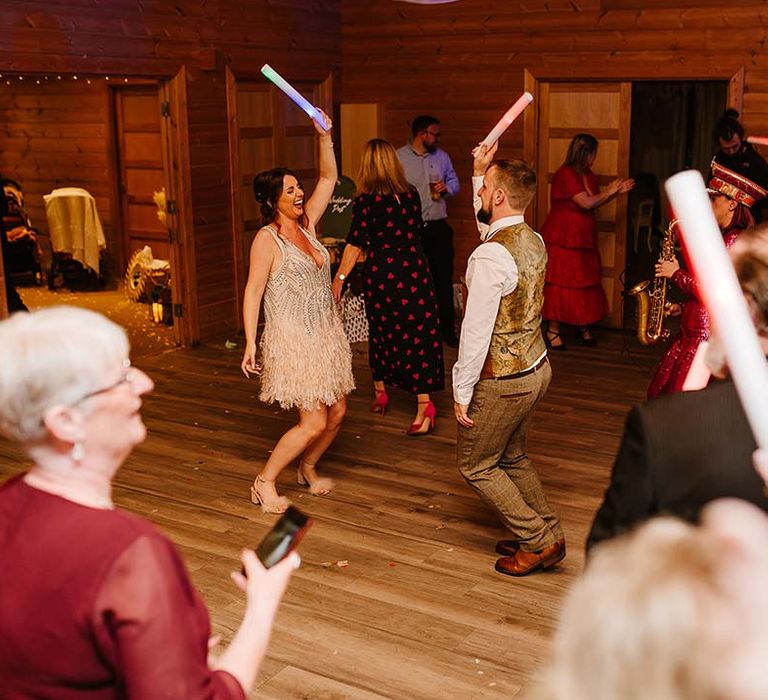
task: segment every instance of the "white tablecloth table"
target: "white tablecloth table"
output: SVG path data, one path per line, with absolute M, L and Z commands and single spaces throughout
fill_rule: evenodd
M 93 196 L 85 189 L 75 187 L 57 188 L 44 197 L 51 242 L 54 252 L 62 252 L 70 254 L 77 261 L 99 274 L 99 251 L 107 246 Z

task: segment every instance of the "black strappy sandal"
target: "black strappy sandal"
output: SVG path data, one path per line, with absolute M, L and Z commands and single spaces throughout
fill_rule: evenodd
M 544 337 L 547 347 L 555 351 L 563 351 L 567 350 L 567 347 L 563 340 L 559 331 L 555 332 L 548 329 L 545 330 Z M 559 344 L 552 344 L 556 340 L 560 340 Z

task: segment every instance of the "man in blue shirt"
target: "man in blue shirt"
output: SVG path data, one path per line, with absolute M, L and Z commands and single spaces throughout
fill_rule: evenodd
M 431 116 L 417 116 L 412 125 L 412 140 L 397 151 L 407 179 L 416 189 L 420 195 L 424 224 L 421 238 L 437 293 L 443 338 L 446 343 L 454 347 L 459 346 L 456 334 L 453 301 L 453 262 L 454 256 L 453 231 L 447 222 L 446 198 L 457 194 L 460 188 L 459 181 L 448 154 L 438 147 L 441 134 L 439 119 Z

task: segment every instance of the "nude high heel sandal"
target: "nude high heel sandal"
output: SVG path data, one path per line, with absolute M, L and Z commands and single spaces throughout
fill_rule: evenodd
M 256 483 L 252 485 L 250 490 L 251 500 L 254 505 L 260 505 L 263 513 L 268 513 L 279 514 L 284 513 L 291 503 L 287 498 L 278 495 L 272 496 L 259 491 L 259 486 L 263 484 L 269 484 L 276 490 L 274 484 L 276 482 L 267 480 L 258 475 L 256 478 Z
M 315 469 L 315 465 L 311 465 L 301 460 L 297 472 L 297 484 L 304 486 L 308 486 L 311 494 L 317 496 L 322 496 L 330 494 L 335 487 L 335 483 L 331 478 L 317 477 Z M 316 474 L 313 478 L 309 478 L 308 473 L 310 470 Z

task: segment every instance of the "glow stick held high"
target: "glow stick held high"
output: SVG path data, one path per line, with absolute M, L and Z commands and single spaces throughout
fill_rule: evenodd
M 524 92 L 521 96 L 503 116 L 481 143 L 486 145 L 489 148 L 495 144 L 506 130 L 533 100 L 533 96 L 528 92 Z
M 322 128 L 328 132 L 330 126 L 328 125 L 319 109 L 315 107 L 294 88 L 278 73 L 268 64 L 264 64 L 261 69 L 261 73 L 271 82 L 282 91 L 301 109 Z
M 666 181 L 665 186 L 672 207 L 679 220 L 680 229 L 699 288 L 713 325 L 724 348 L 729 369 L 758 447 L 768 449 L 768 364 L 759 343 L 757 334 L 733 266 L 729 258 L 700 173 L 694 169 L 676 174 Z
M 747 136 L 746 141 L 752 144 L 768 146 L 768 137 L 754 136 Z

